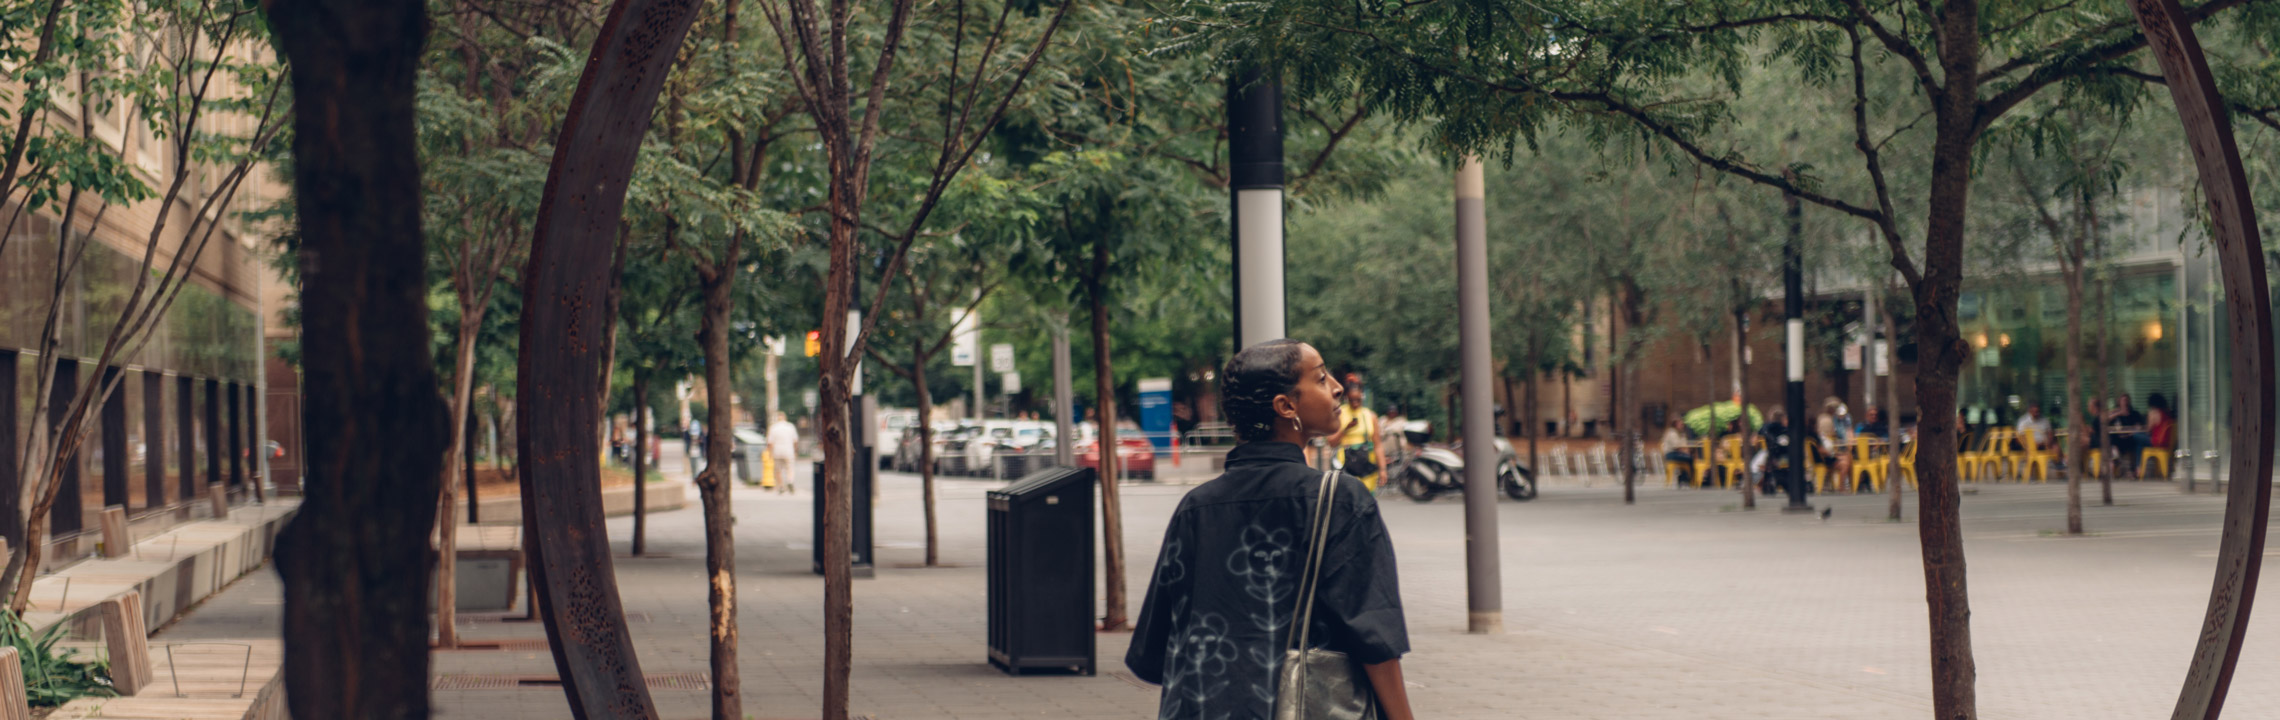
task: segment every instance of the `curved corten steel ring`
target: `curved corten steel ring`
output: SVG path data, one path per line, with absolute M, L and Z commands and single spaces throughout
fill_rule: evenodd
M 698 10 L 697 0 L 615 0 L 568 109 L 557 143 L 538 215 L 525 281 L 518 383 L 522 406 L 519 439 L 524 528 L 531 538 L 529 566 L 556 664 L 573 712 L 579 720 L 656 717 L 624 620 L 604 523 L 598 468 L 600 407 L 597 387 L 611 251 L 638 149 L 649 128 L 657 96 Z
M 2161 66 L 2185 131 L 2209 205 L 2223 283 L 2233 348 L 2229 368 L 2235 381 L 2231 392 L 2230 487 L 2214 585 L 2195 654 L 2173 715 L 2174 720 L 2205 720 L 2219 717 L 2249 621 L 2265 543 L 2270 500 L 2274 422 L 2272 319 L 2260 240 L 2245 174 L 2223 101 L 2190 23 L 2176 0 L 2131 0 L 2131 5 Z

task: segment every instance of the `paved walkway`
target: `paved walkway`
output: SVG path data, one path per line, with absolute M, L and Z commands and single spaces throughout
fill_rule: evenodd
M 1667 490 L 1655 484 L 1630 508 L 1613 488 L 1551 488 L 1535 503 L 1500 503 L 1506 636 L 1466 636 L 1460 502 L 1453 497 L 1422 505 L 1388 495 L 1384 513 L 1398 546 L 1415 653 L 1404 662 L 1422 718 L 1920 718 L 1929 714 L 1924 601 L 1914 524 L 1884 523 L 1881 496 L 1817 498 L 1830 518 L 1737 510 L 1737 497 L 1721 491 Z M 1964 499 L 1983 718 L 2154 717 L 2168 713 L 2185 669 L 2210 582 L 2221 497 L 2182 495 L 2168 484 L 2120 483 L 2117 507 L 2086 507 L 2090 538 L 2062 538 L 2064 486 L 1983 486 Z M 857 582 L 854 711 L 883 718 L 1152 718 L 1156 694 L 1120 672 L 1127 635 L 1102 635 L 1098 677 L 1007 677 L 984 664 L 983 493 L 996 482 L 945 480 L 941 494 L 944 568 L 923 569 L 916 478 L 886 474 L 878 507 L 880 576 Z M 756 718 L 815 717 L 821 702 L 821 582 L 809 572 L 809 487 L 804 477 L 797 497 L 736 488 L 745 712 Z M 704 673 L 706 612 L 699 510 L 653 515 L 649 544 L 658 557 L 620 560 L 616 570 L 646 673 Z M 2248 638 L 2228 707 L 2230 717 L 2280 717 L 2280 619 L 2265 617 Z M 438 717 L 498 720 L 568 717 L 559 689 L 437 690 Z M 1125 486 L 1133 604 L 1138 604 L 1163 526 L 1185 487 L 1142 484 Z M 440 653 L 437 674 L 554 674 L 544 650 Z M 706 717 L 705 690 L 659 688 L 655 694 L 667 720 Z M 537 626 L 475 617 L 463 632 L 470 639 L 537 638 Z M 621 549 L 631 521 L 618 517 L 609 526 Z

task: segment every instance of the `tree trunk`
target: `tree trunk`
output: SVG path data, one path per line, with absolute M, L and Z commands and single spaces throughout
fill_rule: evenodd
M 1099 483 L 1101 488 L 1105 587 L 1104 615 L 1099 628 L 1104 631 L 1128 630 L 1120 495 L 1118 490 L 1119 460 L 1116 433 L 1116 416 L 1105 283 L 1109 250 L 1106 238 L 1095 238 L 1090 273 L 1086 277 L 1088 294 L 1092 307 L 1092 333 L 1096 378 L 1096 423 L 1098 427 Z
M 646 373 L 636 372 L 633 379 L 634 410 L 632 414 L 634 446 L 632 450 L 633 492 L 633 512 L 630 554 L 638 557 L 645 553 L 646 521 L 646 476 L 649 451 L 647 419 L 649 411 L 648 379 Z
M 462 449 L 459 454 L 461 461 L 461 472 L 468 505 L 468 523 L 471 525 L 479 522 L 478 507 L 479 497 L 477 493 L 478 465 L 476 452 L 477 428 L 471 407 L 460 421 L 462 432 L 460 439 Z M 472 395 L 468 401 L 471 406 L 474 402 Z
M 475 522 L 475 478 L 466 461 L 470 456 L 468 423 L 473 397 L 473 367 L 476 336 L 480 330 L 482 311 L 463 308 L 458 327 L 458 340 L 453 387 L 451 441 L 445 452 L 445 474 L 440 483 L 437 536 L 435 633 L 437 647 L 455 649 L 458 645 L 455 623 L 456 576 L 456 494 L 452 474 L 460 474 L 468 493 L 469 525 Z
M 1886 464 L 1885 475 L 1888 479 L 1888 520 L 1897 522 L 1903 519 L 1903 498 L 1899 483 L 1890 481 L 1898 478 L 1898 459 L 1899 446 L 1897 440 L 1898 419 L 1900 406 L 1897 391 L 1897 323 L 1888 303 L 1879 303 L 1885 311 L 1882 318 L 1886 337 L 1890 339 L 1885 348 L 1885 363 L 1892 371 L 1891 381 L 1884 384 L 1885 406 L 1880 415 L 1885 421 L 1888 438 L 1888 451 L 1884 460 Z M 1919 486 L 1923 483 L 1919 464 Z M 1920 457 L 1924 449 L 1920 445 L 1917 451 Z M 1923 431 L 1920 417 L 1919 424 L 1919 436 Z
M 1640 443 L 1640 412 L 1625 412 L 1624 402 L 1631 398 L 1634 388 L 1627 387 L 1627 382 L 1634 371 L 1636 342 L 1632 334 L 1639 316 L 1637 292 L 1625 290 L 1622 294 L 1621 312 L 1611 312 L 1610 320 L 1619 320 L 1620 344 L 1611 338 L 1611 366 L 1610 381 L 1615 384 L 1611 396 L 1611 414 L 1616 419 L 1618 431 L 1623 437 L 1621 445 L 1625 504 L 1635 504 L 1635 488 L 1639 471 L 1636 461 L 1641 452 Z M 1622 352 L 1616 352 L 1615 348 L 1622 348 Z
M 707 401 L 704 440 L 705 467 L 696 477 L 704 512 L 710 622 L 710 667 L 713 675 L 712 720 L 741 720 L 743 716 L 738 664 L 735 561 L 731 496 L 733 485 L 733 410 L 728 337 L 737 244 L 733 240 L 723 262 L 713 268 L 701 268 L 699 272 L 703 303 L 700 333 Z
M 931 453 L 931 433 L 930 424 L 932 405 L 926 374 L 927 364 L 922 341 L 913 339 L 913 380 L 917 401 L 917 421 L 920 433 L 920 471 L 922 482 L 922 500 L 926 538 L 925 562 L 928 567 L 938 566 L 938 532 L 936 496 Z M 923 318 L 923 307 L 918 315 Z
M 1756 485 L 1748 470 L 1748 463 L 1752 453 L 1751 447 L 1756 436 L 1749 417 L 1747 362 L 1748 358 L 1746 330 L 1744 326 L 1747 316 L 1747 310 L 1745 305 L 1738 307 L 1732 314 L 1732 322 L 1734 390 L 1738 405 L 1740 438 L 1736 460 L 1740 461 L 1742 470 L 1737 481 L 1741 488 L 1743 510 L 1752 510 L 1756 509 Z M 1736 281 L 1735 286 L 1738 291 L 1740 284 Z
M 310 463 L 301 506 L 275 545 L 285 600 L 283 626 L 287 699 L 294 717 L 423 720 L 431 716 L 427 606 L 434 555 L 430 543 L 448 425 L 430 350 L 415 120 L 416 79 L 428 20 L 425 3 L 310 0 L 266 7 L 293 80 L 293 173 L 302 262 L 304 441 Z
M 2067 307 L 2066 354 L 2066 424 L 2073 429 L 2071 441 L 2064 444 L 2067 488 L 2067 533 L 2080 536 L 2084 531 L 2081 501 L 2081 486 L 2080 477 L 2084 455 L 2082 448 L 2099 424 L 2082 401 L 2081 357 L 2083 353 L 2082 316 L 2084 308 L 2083 289 L 2083 265 L 2085 249 L 2082 236 L 2077 235 L 2072 241 L 2073 253 L 2071 258 L 2062 258 Z
M 829 259 L 820 342 L 819 439 L 825 458 L 825 476 L 820 483 L 824 506 L 823 548 L 825 644 L 823 720 L 848 720 L 849 685 L 852 665 L 852 485 L 849 435 L 852 365 L 855 361 L 848 348 L 850 333 L 860 333 L 860 327 L 849 327 L 848 317 L 858 285 L 856 270 L 857 217 L 863 194 L 851 178 L 852 169 L 839 165 L 848 161 L 835 159 L 828 201 L 831 210 Z M 827 108 L 846 108 L 844 95 L 830 100 Z
M 1915 329 L 1919 361 L 1917 377 L 1919 417 L 1916 465 L 1919 475 L 1919 528 L 1927 591 L 1934 714 L 1943 720 L 1973 720 L 1977 715 L 1966 566 L 1959 514 L 1960 492 L 1957 485 L 1957 377 L 1970 351 L 1961 339 L 1957 318 L 1972 169 L 1971 164 L 1979 117 L 1979 3 L 1972 0 L 1952 0 L 1937 19 L 1939 57 L 1946 83 L 1934 104 L 1936 119 L 1927 219 L 1924 265 L 1914 289 Z
M 1526 385 L 1524 389 L 1524 400 L 1525 412 L 1523 429 L 1528 441 L 1529 461 L 1531 469 L 1542 472 L 1542 467 L 1539 462 L 1539 438 L 1542 429 L 1538 426 L 1538 386 L 1539 371 L 1531 369 L 1527 373 Z
M 2110 274 L 2101 267 L 2098 298 L 2101 317 L 2096 333 L 2098 353 L 2099 396 L 2103 398 L 2114 395 L 2111 359 L 2113 340 L 2113 289 Z M 2113 506 L 2112 482 L 2121 467 L 2120 458 L 2112 436 L 2104 432 L 2104 425 L 2102 421 L 2091 426 L 2105 449 L 2103 458 L 2109 471 L 2100 473 L 2102 505 Z M 2102 266 L 2105 262 L 2103 243 L 2093 233 L 2090 244 L 2093 250 L 2092 260 Z M 2091 212 L 2086 206 L 2085 213 Z

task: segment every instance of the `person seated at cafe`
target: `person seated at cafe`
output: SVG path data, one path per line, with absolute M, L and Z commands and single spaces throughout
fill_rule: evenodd
M 1660 444 L 1666 463 L 1676 464 L 1682 467 L 1685 477 L 1694 478 L 1695 458 L 1691 451 L 1691 442 L 1687 439 L 1682 421 L 1671 421 L 1662 436 Z
M 2126 468 L 2133 470 L 2137 467 L 2139 454 L 2146 443 L 2146 417 L 2132 408 L 2128 394 L 2115 396 L 2116 404 L 2107 414 L 2106 421 L 2110 442 L 2115 451 L 2115 459 L 2125 461 Z
M 1841 400 L 1833 396 L 1825 399 L 1822 411 L 1815 421 L 1815 462 L 1826 465 L 1833 465 L 1834 477 L 1850 477 L 1852 458 L 1850 450 L 1851 437 L 1845 431 L 1850 429 L 1850 425 L 1841 419 L 1846 415 L 1846 409 Z
M 2032 453 L 2051 440 L 2051 425 L 2048 419 L 2042 415 L 2042 409 L 2039 404 L 2030 403 L 2026 408 L 2025 414 L 2016 422 L 2015 429 L 2019 437 L 2014 441 L 2019 450 Z
M 1884 439 L 1889 437 L 1889 427 L 1883 416 L 1880 408 L 1872 407 L 1865 412 L 1865 422 L 1858 428 L 1857 435 L 1868 436 Z
M 2161 393 L 2154 393 L 2149 396 L 2148 403 L 2146 442 L 2144 448 L 2174 449 L 2175 421 L 2167 400 Z

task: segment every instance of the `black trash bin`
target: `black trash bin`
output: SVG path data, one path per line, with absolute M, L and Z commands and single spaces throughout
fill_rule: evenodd
M 1094 517 L 1092 503 L 1096 471 L 1083 468 L 1057 468 L 1039 471 L 987 496 L 987 625 L 989 662 L 1012 675 L 1042 671 L 1095 675 L 1094 584 Z
M 874 559 L 871 487 L 873 476 L 866 449 L 852 465 L 851 494 L 855 499 L 851 506 L 852 576 L 859 578 L 874 577 Z M 825 463 L 818 462 L 813 465 L 812 487 L 813 507 L 811 531 L 813 546 L 813 573 L 821 576 L 824 572 L 823 563 L 824 491 Z

